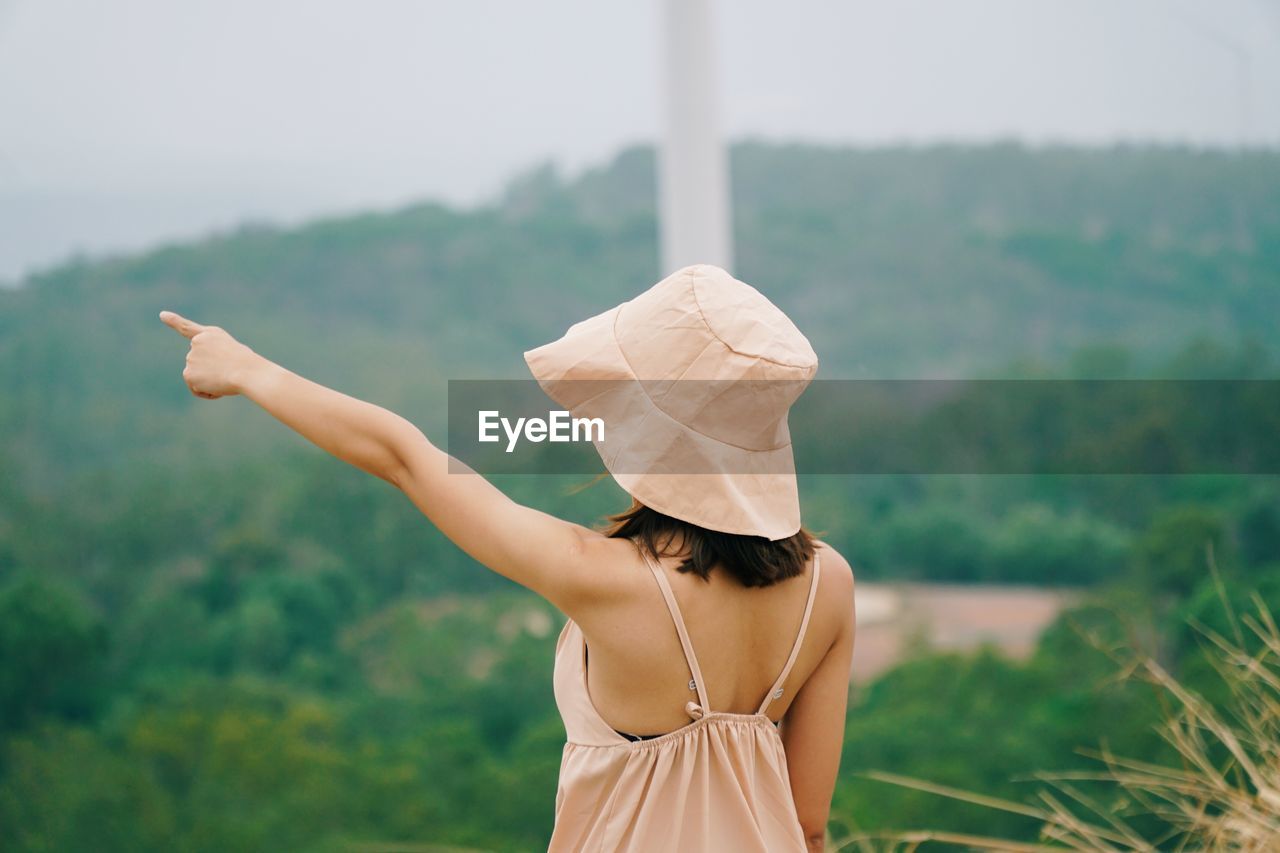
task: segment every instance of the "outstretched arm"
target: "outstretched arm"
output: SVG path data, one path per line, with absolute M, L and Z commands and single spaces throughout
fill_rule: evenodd
M 170 312 L 161 312 L 161 319 L 191 341 L 183 376 L 193 394 L 208 400 L 238 394 L 248 397 L 286 425 L 331 454 L 400 488 L 441 531 L 481 564 L 537 592 L 570 616 L 593 596 L 609 592 L 585 551 L 589 542 L 602 538 L 598 533 L 512 501 L 506 494 L 434 446 L 416 426 L 396 413 L 313 382 L 261 356 L 217 326 L 199 324 Z

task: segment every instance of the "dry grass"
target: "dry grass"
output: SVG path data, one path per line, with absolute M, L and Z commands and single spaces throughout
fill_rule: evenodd
M 836 851 L 912 851 L 926 842 L 940 842 L 980 850 L 1015 851 L 1280 851 L 1280 630 L 1260 596 L 1251 595 L 1256 612 L 1236 617 L 1210 560 L 1210 564 L 1231 629 L 1229 639 L 1194 621 L 1190 624 L 1205 638 L 1208 658 L 1228 689 L 1230 699 L 1217 708 L 1182 684 L 1148 653 L 1132 651 L 1122 655 L 1107 650 L 1120 665 L 1118 678 L 1138 678 L 1156 688 L 1167 701 L 1168 712 L 1158 731 L 1179 755 L 1176 764 L 1163 765 L 1119 757 L 1106 750 L 1083 752 L 1099 760 L 1103 768 L 1093 773 L 1035 773 L 1043 785 L 1034 804 L 1017 803 L 883 772 L 867 773 L 870 778 L 1027 816 L 1041 822 L 1040 841 L 1029 843 L 943 832 L 856 833 L 835 841 Z M 1138 833 L 1130 821 L 1141 814 L 1161 825 L 1157 835 Z M 1106 806 L 1073 784 L 1084 780 L 1107 789 Z M 1117 799 L 1127 803 L 1123 810 L 1112 808 Z

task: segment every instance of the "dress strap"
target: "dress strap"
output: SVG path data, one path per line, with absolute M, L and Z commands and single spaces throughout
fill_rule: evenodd
M 709 712 L 707 696 L 703 679 L 684 621 L 664 570 L 641 548 L 642 556 L 657 580 L 676 628 L 692 677 L 689 689 L 697 689 L 698 703 L 687 702 L 686 709 L 695 720 Z
M 820 572 L 820 554 L 815 549 L 810 589 L 797 636 L 789 656 L 781 672 L 765 697 L 756 714 L 764 714 L 771 702 L 783 695 L 783 684 L 798 656 L 807 628 L 816 594 Z

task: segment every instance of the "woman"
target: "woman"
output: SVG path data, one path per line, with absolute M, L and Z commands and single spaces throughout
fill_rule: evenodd
M 853 579 L 848 562 L 802 527 L 786 414 L 817 369 L 817 358 L 799 329 L 758 291 L 711 264 L 681 268 L 632 300 L 572 326 L 562 338 L 524 354 L 543 390 L 575 416 L 600 417 L 606 428 L 595 442 L 607 469 L 634 502 L 604 530 L 592 530 L 515 503 L 482 477 L 451 474 L 450 458 L 407 420 L 389 411 L 318 385 L 262 357 L 221 329 L 161 311 L 161 319 L 191 341 L 183 378 L 193 393 L 208 400 L 241 393 L 323 449 L 397 486 L 448 536 L 478 562 L 542 595 L 568 617 L 556 646 L 554 692 L 566 731 L 550 850 L 755 851 L 821 850 L 842 746 L 854 632 Z

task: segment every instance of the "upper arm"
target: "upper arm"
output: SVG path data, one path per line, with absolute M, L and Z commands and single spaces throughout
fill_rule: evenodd
M 603 535 L 514 501 L 492 483 L 434 445 L 415 427 L 405 420 L 404 434 L 395 442 L 398 464 L 387 479 L 399 488 L 447 537 L 484 566 L 534 591 L 571 616 L 581 602 L 601 585 L 601 575 L 591 570 L 587 556 L 588 544 Z
M 833 595 L 839 602 L 843 616 L 836 636 L 817 668 L 802 686 L 785 714 L 780 730 L 786 753 L 791 787 L 801 825 L 807 838 L 821 838 L 825 832 L 843 746 L 855 629 L 853 597 L 854 579 L 848 563 L 832 549 L 824 547 L 823 558 L 824 579 L 830 570 Z

